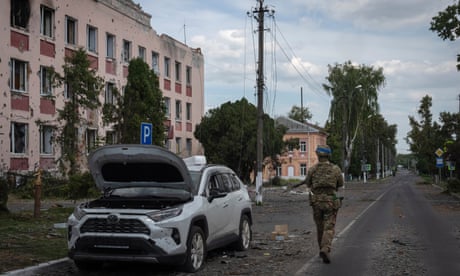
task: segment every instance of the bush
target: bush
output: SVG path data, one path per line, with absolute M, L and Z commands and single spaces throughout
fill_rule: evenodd
M 48 171 L 44 171 L 41 178 L 42 181 L 41 186 L 42 190 L 41 195 L 42 198 L 64 198 L 76 200 L 76 199 L 97 197 L 100 194 L 96 187 L 92 177 L 89 172 L 70 176 L 69 179 L 54 177 Z M 34 199 L 34 187 L 36 179 L 36 176 L 31 173 L 26 175 L 14 175 L 14 186 L 10 187 L 10 191 L 18 197 L 22 199 Z
M 94 180 L 89 172 L 85 172 L 85 173 L 73 175 L 69 177 L 68 192 L 69 198 L 74 200 L 84 198 L 92 198 L 96 197 L 101 193 L 97 189 Z
M 460 192 L 460 180 L 457 178 L 449 178 L 447 182 L 447 191 L 455 193 Z
M 274 186 L 281 186 L 281 178 L 277 176 L 275 176 L 275 177 L 271 179 L 271 185 Z

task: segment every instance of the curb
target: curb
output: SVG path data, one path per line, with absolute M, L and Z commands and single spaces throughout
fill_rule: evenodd
M 32 266 L 21 269 L 10 271 L 0 275 L 11 276 L 19 275 L 23 276 L 28 275 L 33 275 L 34 271 L 37 269 L 49 266 L 63 262 L 67 261 L 70 259 L 67 257 L 63 257 L 65 258 L 58 259 Z

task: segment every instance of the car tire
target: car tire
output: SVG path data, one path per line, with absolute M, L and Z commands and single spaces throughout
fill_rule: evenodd
M 185 263 L 183 267 L 185 272 L 193 273 L 201 269 L 205 261 L 207 252 L 205 236 L 203 231 L 200 227 L 196 226 L 192 226 L 190 230 L 189 236 L 187 242 L 187 247 L 186 258 Z
M 252 238 L 252 233 L 251 224 L 248 216 L 246 215 L 242 215 L 240 219 L 239 232 L 239 234 L 238 239 L 235 245 L 235 249 L 239 251 L 244 251 L 248 250 L 250 246 L 250 242 Z

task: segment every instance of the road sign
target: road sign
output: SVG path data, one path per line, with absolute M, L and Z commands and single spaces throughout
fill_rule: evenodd
M 441 168 L 444 166 L 443 162 L 443 158 L 436 158 L 436 167 Z
M 449 171 L 455 171 L 455 168 L 456 162 L 450 161 L 446 161 L 446 165 L 447 165 Z
M 435 151 L 435 155 L 438 157 L 441 157 L 443 155 L 444 151 L 440 148 L 439 148 Z
M 152 143 L 152 124 L 150 123 L 141 122 L 140 135 L 140 143 L 143 144 L 147 144 L 151 145 Z

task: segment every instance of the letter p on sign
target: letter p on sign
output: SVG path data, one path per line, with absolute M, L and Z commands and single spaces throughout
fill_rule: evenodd
M 151 145 L 152 143 L 152 124 L 150 123 L 141 123 L 140 136 L 140 143 L 142 144 L 146 144 Z

